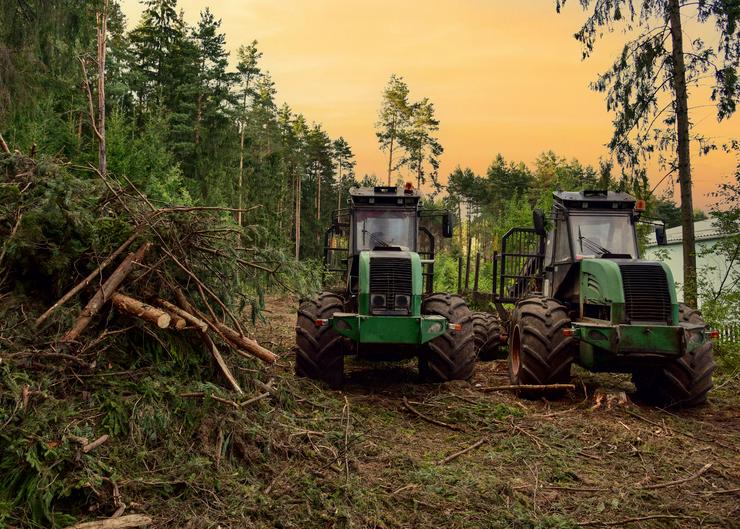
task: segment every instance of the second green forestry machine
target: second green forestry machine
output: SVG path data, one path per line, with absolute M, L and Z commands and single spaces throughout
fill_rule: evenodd
M 569 382 L 571 366 L 574 362 L 589 370 L 630 373 L 638 393 L 646 400 L 660 405 L 691 406 L 705 402 L 712 383 L 714 365 L 711 338 L 716 337 L 716 331 L 710 331 L 698 311 L 679 302 L 671 271 L 665 263 L 640 259 L 635 226 L 646 204 L 624 193 L 601 191 L 555 192 L 550 228 L 546 228 L 546 218 L 541 210 L 534 211 L 534 228 L 514 228 L 504 236 L 494 275 L 494 300 L 498 311 L 506 322 L 509 349 L 508 360 L 511 383 L 517 385 L 549 385 Z M 656 237 L 659 244 L 665 244 L 665 228 L 657 227 Z M 509 313 L 504 304 L 514 304 L 513 311 Z
M 332 226 L 326 231 L 324 252 L 327 271 L 341 273 L 342 286 L 333 290 L 327 289 L 314 298 L 303 302 L 298 311 L 296 330 L 296 375 L 322 380 L 332 387 L 339 387 L 344 381 L 344 356 L 353 354 L 372 360 L 389 360 L 417 357 L 421 377 L 431 381 L 444 381 L 470 378 L 474 370 L 475 350 L 473 331 L 473 315 L 462 297 L 443 293 L 433 293 L 435 238 L 432 230 L 419 224 L 421 218 L 442 217 L 442 237 L 452 237 L 452 225 L 449 212 L 421 209 L 419 192 L 410 183 L 403 187 L 388 186 L 352 188 L 349 194 L 349 208 L 335 212 Z

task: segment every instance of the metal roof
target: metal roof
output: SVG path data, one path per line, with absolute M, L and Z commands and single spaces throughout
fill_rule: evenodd
M 376 186 L 374 187 L 354 187 L 350 188 L 349 193 L 351 197 L 399 197 L 408 198 L 413 197 L 420 198 L 421 194 L 418 189 L 414 188 L 405 191 L 404 187 L 394 186 Z
M 707 219 L 694 222 L 695 239 L 696 241 L 716 239 L 729 236 L 730 234 L 721 231 L 715 223 L 715 219 Z M 668 245 L 675 244 L 681 244 L 683 235 L 682 232 L 682 226 L 676 226 L 666 230 L 667 241 Z M 654 232 L 650 233 L 647 245 L 649 247 L 657 246 Z

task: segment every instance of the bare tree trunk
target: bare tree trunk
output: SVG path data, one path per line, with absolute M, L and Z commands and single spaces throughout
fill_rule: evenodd
M 97 23 L 98 21 L 97 36 L 98 86 L 98 122 L 99 144 L 99 171 L 101 175 L 106 176 L 107 172 L 106 134 L 105 82 L 105 74 L 107 43 L 107 30 L 108 0 L 105 0 L 102 12 L 97 14 Z
M 296 197 L 295 195 L 295 258 L 300 259 L 300 247 L 301 225 L 301 179 L 300 174 L 298 171 L 295 176 L 296 179 L 295 188 Z
M 422 166 L 423 160 L 423 153 L 420 151 L 418 155 L 418 161 L 417 159 L 418 164 L 417 169 L 417 189 L 420 189 L 421 187 Z
M 243 185 L 244 152 L 245 123 L 242 121 L 240 137 L 240 156 L 239 165 L 238 188 L 238 203 L 237 222 L 239 226 L 242 226 L 243 193 L 242 189 Z
M 243 181 L 244 159 L 244 150 L 245 136 L 246 122 L 247 100 L 251 75 L 247 75 L 245 82 L 242 105 L 242 117 L 240 135 L 240 153 L 239 166 L 238 189 L 238 206 L 239 210 L 243 209 Z M 237 211 L 237 221 L 240 227 L 242 225 L 242 211 Z
M 338 162 L 338 172 L 339 170 L 338 180 L 339 184 L 338 185 L 338 197 L 337 210 L 341 209 L 342 184 L 342 159 L 343 158 L 339 157 Z
M 316 213 L 316 220 L 320 222 L 321 208 L 321 177 L 320 164 L 317 162 L 315 162 L 315 168 L 317 192 L 316 205 L 317 210 Z
M 387 177 L 388 181 L 387 185 L 390 186 L 391 184 L 392 162 L 393 158 L 393 154 L 395 135 L 395 115 L 391 127 L 391 135 L 389 155 L 388 169 L 388 173 Z
M 670 20 L 672 39 L 673 83 L 676 105 L 678 151 L 678 169 L 681 194 L 681 207 L 684 271 L 684 302 L 691 307 L 697 307 L 697 286 L 692 187 L 690 157 L 690 147 L 688 105 L 688 98 L 686 82 L 686 75 L 683 51 L 683 39 L 679 0 L 670 0 Z

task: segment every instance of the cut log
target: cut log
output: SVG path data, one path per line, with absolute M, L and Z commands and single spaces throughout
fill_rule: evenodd
M 164 299 L 157 299 L 156 303 L 175 315 L 181 318 L 186 322 L 194 326 L 202 332 L 206 332 L 208 329 L 208 324 L 196 316 Z
M 101 263 L 95 270 L 68 292 L 43 314 L 35 320 L 35 325 L 38 327 L 56 310 L 82 290 L 88 286 L 93 280 L 100 276 L 103 270 L 131 245 L 140 233 L 141 229 L 139 228 L 122 244 Z
M 236 352 L 244 356 L 250 355 L 258 358 L 268 363 L 273 363 L 277 360 L 277 356 L 269 350 L 259 345 L 256 341 L 244 336 L 222 323 L 207 318 L 198 311 L 187 299 L 182 291 L 176 288 L 174 294 L 180 306 L 186 311 L 195 315 L 210 327 L 218 334 L 233 346 Z
M 484 392 L 507 391 L 516 391 L 520 390 L 533 391 L 569 390 L 575 389 L 575 385 L 564 383 L 562 384 L 530 385 L 508 385 L 474 388 L 480 391 Z
M 114 293 L 111 298 L 114 306 L 118 309 L 155 324 L 162 329 L 168 328 L 171 322 L 171 316 L 163 310 L 119 293 Z
M 63 343 L 73 343 L 87 327 L 93 318 L 131 271 L 135 263 L 140 263 L 151 246 L 151 243 L 145 243 L 135 252 L 130 253 L 121 263 L 96 293 L 83 310 L 72 328 L 59 340 Z
M 277 360 L 277 356 L 271 351 L 261 346 L 254 340 L 240 334 L 224 324 L 219 322 L 210 322 L 231 342 L 236 346 L 237 352 L 241 354 L 245 352 L 252 356 L 256 357 L 268 363 L 273 363 Z
M 80 523 L 66 528 L 67 529 L 121 529 L 139 527 L 149 525 L 152 523 L 152 518 L 142 515 L 131 514 L 131 515 L 121 516 L 117 518 L 112 518 L 89 522 Z

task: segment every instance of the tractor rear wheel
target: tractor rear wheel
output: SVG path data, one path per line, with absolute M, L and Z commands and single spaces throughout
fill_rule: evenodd
M 501 326 L 497 317 L 492 314 L 483 312 L 476 312 L 472 314 L 475 349 L 476 349 L 477 359 L 486 361 L 495 359 L 501 357 L 499 352 L 500 346 Z
M 451 324 L 459 324 L 463 327 L 458 332 L 448 328 L 446 333 L 428 342 L 422 346 L 419 355 L 419 369 L 422 379 L 437 382 L 443 382 L 453 380 L 467 380 L 473 375 L 475 356 L 475 346 L 473 336 L 473 327 L 472 314 L 465 301 L 461 297 L 448 294 L 432 294 L 423 300 L 422 307 L 422 314 L 444 316 Z
M 636 387 L 638 396 L 647 402 L 664 406 L 683 407 L 690 407 L 702 404 L 707 401 L 707 395 L 713 385 L 712 376 L 715 366 L 711 341 L 707 341 L 700 346 L 665 366 L 658 368 L 652 368 L 636 370 L 632 375 L 632 380 Z M 705 323 L 699 312 L 683 304 L 679 304 L 679 320 L 683 322 L 705 326 Z M 693 335 L 700 334 L 700 331 L 694 331 Z
M 295 369 L 296 375 L 324 381 L 332 388 L 336 389 L 342 385 L 344 377 L 344 338 L 340 335 L 329 325 L 317 326 L 317 320 L 331 318 L 333 314 L 343 310 L 343 300 L 334 293 L 324 292 L 315 299 L 303 302 L 298 311 L 296 329 L 296 358 Z
M 574 342 L 572 337 L 563 335 L 563 330 L 569 326 L 571 321 L 566 308 L 556 300 L 535 296 L 522 299 L 517 305 L 512 316 L 512 327 L 509 343 L 508 365 L 511 385 L 544 385 L 568 383 L 570 379 L 570 371 L 574 358 Z M 525 397 L 542 396 L 543 392 L 531 393 L 522 390 L 520 394 Z M 555 395 L 562 392 L 555 391 L 548 394 Z

